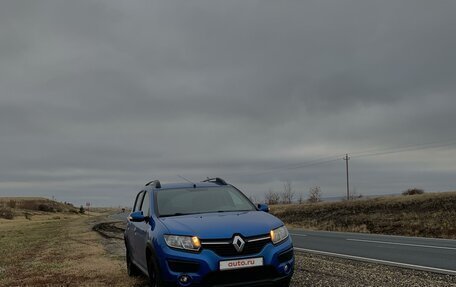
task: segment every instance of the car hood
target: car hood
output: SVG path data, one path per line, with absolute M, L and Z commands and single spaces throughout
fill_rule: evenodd
M 247 212 L 235 212 L 209 213 L 194 215 L 188 215 L 169 217 L 164 217 L 160 218 L 161 222 L 166 226 L 170 234 L 196 236 L 202 239 L 219 239 L 230 238 L 235 234 L 239 234 L 246 237 L 269 234 L 270 230 L 284 225 L 280 220 L 272 215 L 262 211 L 249 211 Z

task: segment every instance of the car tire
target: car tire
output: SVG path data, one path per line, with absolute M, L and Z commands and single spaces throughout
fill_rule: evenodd
M 128 248 L 126 248 L 126 259 L 127 269 L 127 273 L 130 277 L 134 277 L 140 275 L 141 273 L 137 266 L 131 261 L 131 257 Z
M 148 272 L 149 286 L 152 287 L 163 287 L 163 282 L 162 284 L 159 268 L 157 262 L 153 256 L 149 256 L 147 262 L 148 268 Z
M 277 285 L 277 287 L 289 287 L 290 285 L 291 278 L 284 280 Z

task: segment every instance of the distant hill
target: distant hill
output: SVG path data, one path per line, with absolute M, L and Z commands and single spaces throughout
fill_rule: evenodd
M 310 203 L 300 204 L 271 206 L 271 213 L 279 217 L 288 225 L 316 230 L 359 232 L 398 235 L 432 237 L 456 239 L 456 192 L 441 192 L 439 193 L 426 193 L 421 195 L 389 196 L 354 200 L 350 201 Z
M 4 212 L 9 211 L 15 213 L 23 211 L 27 211 L 48 212 L 52 213 L 57 212 L 68 212 L 77 213 L 78 209 L 72 205 L 59 202 L 51 200 L 46 198 L 36 197 L 0 197 L 0 207 Z

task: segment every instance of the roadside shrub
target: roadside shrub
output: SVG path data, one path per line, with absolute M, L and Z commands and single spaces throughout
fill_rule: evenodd
M 5 208 L 1 208 L 0 211 L 0 218 L 2 218 L 10 220 L 14 219 L 14 214 L 11 209 Z
M 424 190 L 422 189 L 416 188 L 412 188 L 410 189 L 409 189 L 403 192 L 402 195 L 415 195 L 424 194 Z
M 83 206 L 81 204 L 79 211 L 79 213 L 84 214 L 85 212 L 85 210 Z
M 28 200 L 20 203 L 20 207 L 23 209 L 28 210 L 38 210 L 39 203 L 34 200 Z
M 283 204 L 290 204 L 294 201 L 293 200 L 295 194 L 292 189 L 291 181 L 287 181 L 283 183 L 283 187 L 284 189 L 282 194 L 281 195 Z
M 308 202 L 311 203 L 316 203 L 321 201 L 321 188 L 318 186 L 314 186 L 316 187 L 312 187 L 309 191 L 309 195 Z
M 269 190 L 267 194 L 265 196 L 265 202 L 269 205 L 271 205 L 278 204 L 280 200 L 280 194 L 276 192 L 272 191 L 274 190 Z
M 56 210 L 52 206 L 45 204 L 39 204 L 38 209 L 39 211 L 50 212 L 56 212 Z
M 24 215 L 27 220 L 32 220 L 32 214 L 28 212 L 25 212 Z
M 13 209 L 16 208 L 16 201 L 14 200 L 10 200 L 8 206 L 9 204 L 9 207 Z

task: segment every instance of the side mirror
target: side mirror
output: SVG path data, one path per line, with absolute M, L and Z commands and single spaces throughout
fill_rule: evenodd
M 257 206 L 259 210 L 265 212 L 269 212 L 270 210 L 268 205 L 266 204 L 258 204 Z
M 146 220 L 146 217 L 144 216 L 142 211 L 131 212 L 128 218 L 129 221 L 134 222 L 141 222 Z

